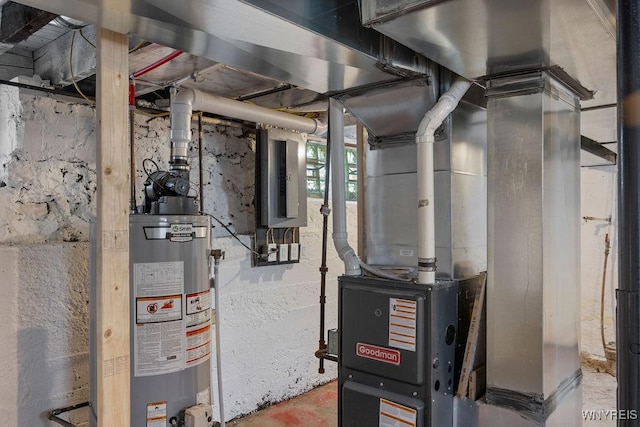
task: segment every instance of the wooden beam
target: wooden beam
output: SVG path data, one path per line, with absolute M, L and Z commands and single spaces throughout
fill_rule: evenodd
M 0 55 L 0 79 L 5 80 L 10 80 L 17 76 L 26 76 L 31 77 L 34 73 L 34 62 L 30 51 L 17 48 L 13 48 L 15 49 Z
M 129 165 L 128 129 L 127 125 L 128 77 L 128 36 L 99 28 L 97 42 L 98 67 L 97 82 L 98 145 L 97 150 L 97 192 L 98 196 L 97 217 L 97 287 L 96 291 L 97 353 L 97 414 L 99 427 L 117 426 L 130 427 L 130 341 L 129 318 L 129 235 L 128 227 Z
M 479 368 L 472 371 L 470 375 L 469 380 L 468 389 L 469 387 L 468 395 L 470 399 L 475 401 L 482 397 L 486 392 L 486 368 L 484 365 Z
M 10 2 L 1 7 L 0 28 L 0 54 L 4 53 L 12 48 L 17 44 L 26 39 L 58 16 L 58 15 L 13 2 Z

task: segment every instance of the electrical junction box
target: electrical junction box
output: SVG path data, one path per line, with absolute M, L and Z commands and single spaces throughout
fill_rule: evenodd
M 306 166 L 306 134 L 279 129 L 266 129 L 258 132 L 257 137 L 256 188 L 259 189 L 258 195 L 257 212 L 259 226 L 271 228 L 282 228 L 307 226 Z
M 291 243 L 290 246 L 290 260 L 293 261 L 299 261 L 299 254 L 300 244 L 298 243 Z
M 278 261 L 281 262 L 285 262 L 289 260 L 289 245 L 287 244 L 280 244 L 279 246 Z
M 200 404 L 189 408 L 185 410 L 185 427 L 212 427 L 213 425 L 212 410 L 210 405 Z
M 271 243 L 266 245 L 266 249 L 267 261 L 270 262 L 276 262 L 278 258 L 278 251 L 277 246 L 275 243 Z

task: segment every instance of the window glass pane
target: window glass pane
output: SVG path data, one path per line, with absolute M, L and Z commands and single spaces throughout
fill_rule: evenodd
M 326 145 L 314 142 L 308 142 L 306 147 L 307 167 L 306 175 L 307 179 L 307 193 L 308 197 L 322 198 L 324 194 L 325 166 L 326 162 Z M 357 151 L 352 148 L 345 148 L 345 182 L 346 196 L 347 200 L 353 201 L 357 200 Z

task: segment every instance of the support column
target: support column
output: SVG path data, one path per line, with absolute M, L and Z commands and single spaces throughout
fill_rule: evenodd
M 130 179 L 129 172 L 129 156 L 127 118 L 128 106 L 128 36 L 100 28 L 97 37 L 97 118 L 98 122 L 97 167 L 97 274 L 96 278 L 97 368 L 97 427 L 129 427 L 130 423 L 129 272 L 128 196 Z
M 636 0 L 617 0 L 617 58 L 619 167 L 618 206 L 619 230 L 618 234 L 619 254 L 619 288 L 617 292 L 617 350 L 618 410 L 639 411 L 640 407 L 640 42 L 640 2 Z M 640 414 L 636 413 L 636 419 L 618 420 L 618 426 L 640 426 Z
M 525 75 L 491 79 L 488 90 L 488 278 L 487 301 L 487 402 L 503 412 L 491 418 L 491 426 L 581 426 L 579 406 L 581 371 L 578 343 L 580 286 L 580 130 L 578 97 L 563 84 L 545 72 L 533 72 Z

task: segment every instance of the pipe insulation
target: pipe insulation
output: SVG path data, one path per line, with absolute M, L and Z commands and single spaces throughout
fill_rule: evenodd
M 420 124 L 416 133 L 417 153 L 418 209 L 418 284 L 431 284 L 435 283 L 436 266 L 434 188 L 435 175 L 434 170 L 434 154 L 435 132 L 445 119 L 457 106 L 459 102 L 471 85 L 470 81 L 458 77 L 447 92 L 443 94 L 433 108 L 426 113 Z
M 303 117 L 240 101 L 230 99 L 189 88 L 184 88 L 171 97 L 171 129 L 170 136 L 172 144 L 171 154 L 172 160 L 186 160 L 187 156 L 188 145 L 192 138 L 191 125 L 191 116 L 193 111 L 201 111 L 241 120 L 269 125 L 311 134 L 323 134 L 328 127 L 322 120 Z
M 345 265 L 345 274 L 351 276 L 361 276 L 360 260 L 348 242 L 346 215 L 345 162 L 344 127 L 344 117 L 342 104 L 332 97 L 329 101 L 329 135 L 331 146 L 330 156 L 332 189 L 333 219 L 333 232 L 332 236 L 335 248 Z

